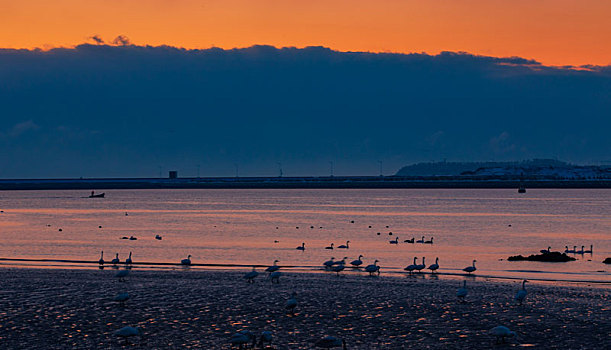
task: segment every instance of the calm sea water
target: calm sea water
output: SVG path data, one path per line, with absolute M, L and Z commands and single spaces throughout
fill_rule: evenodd
M 611 269 L 601 261 L 611 256 L 611 190 L 545 190 L 529 189 L 526 194 L 518 194 L 516 190 L 271 190 L 107 190 L 105 199 L 87 199 L 87 191 L 22 191 L 0 192 L 0 240 L 0 258 L 72 259 L 97 261 L 100 249 L 105 251 L 105 260 L 110 261 L 117 251 L 123 261 L 131 250 L 135 262 L 177 262 L 191 253 L 193 263 L 248 264 L 269 264 L 276 258 L 281 264 L 317 268 L 332 256 L 352 260 L 362 253 L 366 265 L 378 258 L 383 272 L 399 272 L 416 257 L 426 257 L 427 266 L 439 256 L 442 273 L 458 273 L 476 258 L 479 275 L 585 281 L 611 281 Z M 594 254 L 576 255 L 577 261 L 565 263 L 509 262 L 505 259 L 511 255 L 536 253 L 549 246 L 563 252 L 565 245 L 589 248 L 593 244 Z M 406 239 L 434 238 L 434 245 L 402 243 Z M 331 243 L 344 244 L 348 239 L 350 249 L 323 249 Z M 120 240 L 120 236 L 136 236 L 138 241 Z M 294 249 L 303 242 L 307 243 L 304 253 Z M 388 243 L 399 236 L 398 246 Z M 4 261 L 3 265 L 28 265 Z M 164 237 L 161 241 L 153 239 L 156 233 Z M 46 266 L 64 266 L 46 262 Z

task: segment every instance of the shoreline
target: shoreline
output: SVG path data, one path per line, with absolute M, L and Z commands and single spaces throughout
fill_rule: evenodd
M 107 270 L 116 271 L 127 267 L 123 264 L 115 266 L 107 264 L 101 268 L 96 261 L 77 261 L 69 260 L 0 258 L 0 269 L 31 269 L 54 270 L 80 270 L 84 271 Z M 236 264 L 194 263 L 187 267 L 177 263 L 138 262 L 133 264 L 128 268 L 144 271 L 178 271 L 186 269 L 193 271 L 229 272 L 248 271 L 254 266 L 261 272 L 269 265 L 261 264 Z M 420 272 L 410 275 L 399 267 L 383 267 L 381 276 L 393 278 L 410 278 L 440 277 L 457 279 L 468 278 L 503 281 L 507 282 L 514 281 L 523 281 L 522 277 L 503 276 L 477 273 L 471 275 L 459 272 Z M 562 285 L 562 283 L 569 283 L 576 286 L 592 285 L 597 288 L 611 288 L 611 281 L 538 278 L 528 277 L 529 281 L 545 285 Z M 298 274 L 329 274 L 330 270 L 326 270 L 321 266 L 287 266 L 279 265 L 283 271 Z M 18 264 L 18 262 L 34 262 L 83 263 L 89 265 L 52 265 Z M 347 267 L 342 274 L 361 276 L 367 273 L 361 268 Z M 542 271 L 541 273 L 554 273 L 547 271 Z M 536 272 L 529 269 L 529 273 Z
M 513 299 L 521 283 L 466 278 L 469 293 L 464 303 L 457 301 L 456 293 L 460 279 L 372 277 L 350 274 L 345 275 L 284 272 L 279 284 L 273 284 L 261 273 L 251 285 L 243 279 L 245 271 L 164 270 L 160 271 L 133 269 L 124 284 L 116 279 L 114 269 L 86 270 L 0 268 L 0 342 L 7 348 L 19 349 L 58 348 L 104 348 L 109 349 L 190 348 L 229 349 L 229 340 L 235 332 L 246 329 L 258 334 L 265 330 L 273 332 L 275 349 L 312 349 L 314 340 L 330 335 L 345 339 L 349 349 L 446 348 L 489 348 L 495 345 L 487 330 L 503 324 L 519 335 L 500 347 L 519 346 L 582 348 L 604 348 L 610 341 L 611 320 L 607 317 L 610 311 L 611 290 L 600 288 L 534 284 L 527 284 L 528 295 L 524 305 L 518 305 Z M 127 325 L 141 327 L 143 335 L 132 340 L 132 345 L 126 346 L 112 334 Z M 292 292 L 296 292 L 298 303 L 295 315 L 287 315 L 283 307 Z M 123 307 L 112 300 L 119 292 L 128 292 L 131 297 Z

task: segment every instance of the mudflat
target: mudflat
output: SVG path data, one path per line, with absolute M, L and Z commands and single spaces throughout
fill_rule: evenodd
M 597 349 L 611 348 L 611 288 L 600 287 L 527 284 L 527 298 L 520 306 L 514 298 L 521 285 L 519 281 L 501 282 L 466 277 L 468 294 L 463 302 L 455 295 L 462 283 L 461 279 L 425 275 L 413 277 L 370 277 L 364 274 L 284 273 L 276 285 L 262 272 L 251 285 L 242 277 L 249 271 L 204 271 L 191 269 L 167 270 L 131 270 L 124 283 L 118 280 L 115 269 L 92 270 L 29 269 L 0 268 L 0 347 L 4 349 L 186 349 L 230 349 L 232 334 L 242 330 L 249 330 L 258 337 L 264 330 L 273 334 L 271 349 L 312 349 L 316 341 L 328 335 L 344 339 L 348 349 L 395 349 L 502 348 L 520 346 L 540 348 Z M 502 344 L 496 344 L 496 338 L 487 332 L 497 325 L 504 325 L 517 334 Z M 113 333 L 125 326 L 139 327 L 141 334 L 124 340 Z M 294 291 L 298 303 L 293 315 L 284 306 Z M 113 300 L 116 294 L 128 292 L 129 298 L 123 305 Z

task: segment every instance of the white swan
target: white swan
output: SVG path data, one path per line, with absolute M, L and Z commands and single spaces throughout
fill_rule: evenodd
M 191 265 L 191 255 L 187 255 L 189 256 L 185 259 L 182 259 L 181 261 L 181 265 Z
M 299 250 L 304 251 L 305 249 L 305 243 L 302 243 L 302 245 L 297 247 L 296 246 L 296 250 Z
M 279 260 L 274 260 L 273 265 L 266 268 L 265 272 L 272 273 L 279 270 L 280 268 L 281 267 L 277 266 L 277 262 L 279 262 Z
M 425 242 L 424 237 L 423 235 L 421 239 L 416 241 L 416 243 L 424 243 Z
M 338 264 L 331 267 L 331 271 L 336 272 L 337 274 L 337 276 L 339 276 L 339 272 L 343 271 L 345 269 L 345 265 L 343 264 Z
M 462 270 L 470 274 L 478 269 L 475 266 L 476 260 L 473 260 L 472 266 L 471 266 L 466 267 Z
M 291 296 L 287 301 L 285 305 L 285 310 L 290 314 L 294 314 L 295 308 L 296 308 L 298 303 L 296 299 L 296 293 L 294 292 L 292 292 Z
M 359 266 L 363 264 L 363 261 L 361 260 L 363 257 L 363 255 L 359 255 L 358 259 L 351 261 L 353 262 L 349 263 L 355 267 L 361 267 Z
M 270 278 L 272 283 L 276 283 L 279 284 L 279 278 L 281 277 L 282 273 L 283 272 L 277 271 L 270 273 Z
M 418 264 L 416 267 L 416 269 L 419 273 L 420 272 L 425 268 L 426 268 L 425 261 L 425 257 L 423 257 L 422 262 L 422 264 Z
M 522 289 L 518 291 L 515 297 L 515 299 L 521 306 L 522 304 L 522 303 L 525 299 L 527 295 L 527 292 L 525 288 L 525 283 L 529 282 L 526 280 L 524 280 L 522 284 Z
M 346 244 L 345 245 L 341 245 L 336 248 L 340 249 L 349 249 L 349 245 L 350 241 L 346 241 Z
M 489 330 L 490 334 L 496 337 L 496 343 L 498 344 L 503 343 L 505 342 L 507 337 L 512 337 L 516 336 L 516 332 L 510 331 L 507 327 L 503 326 L 497 326 Z
M 117 277 L 120 282 L 124 282 L 125 280 L 124 278 L 128 276 L 129 274 L 129 270 L 126 269 L 118 271 L 115 275 L 115 277 Z
M 380 272 L 380 267 L 376 265 L 379 261 L 380 260 L 375 260 L 374 263 L 365 267 L 365 271 L 369 273 L 371 277 L 374 273 L 378 272 L 377 273 L 379 276 Z
M 589 250 L 585 250 L 584 253 L 592 254 L 593 252 L 593 245 L 591 245 Z
M 263 331 L 260 335 L 260 339 L 258 345 L 263 350 L 265 342 L 267 345 L 267 347 L 271 348 L 272 344 L 272 338 L 273 340 L 272 332 L 268 331 Z
M 256 278 L 259 274 L 255 269 L 255 268 L 253 265 L 252 271 L 249 272 L 244 275 L 244 279 L 246 279 L 248 283 L 254 283 L 254 278 Z
M 343 350 L 347 349 L 345 340 L 341 339 L 331 336 L 327 336 L 315 342 L 315 347 L 320 348 L 330 349 L 333 348 L 342 347 Z
M 126 292 L 122 292 L 124 293 L 120 293 L 116 296 L 115 296 L 113 300 L 120 303 L 122 306 L 130 297 L 130 295 Z
M 414 257 L 413 264 L 409 265 L 403 269 L 411 274 L 412 274 L 414 270 L 415 270 L 417 265 L 416 260 L 417 262 L 417 257 Z
M 427 268 L 432 271 L 431 272 L 431 273 L 435 273 L 439 268 L 439 266 L 438 262 L 439 258 L 437 257 L 434 264 L 431 265 Z
M 434 237 L 431 237 L 431 239 L 427 241 L 424 242 L 424 244 L 433 244 L 433 241 Z
M 463 286 L 457 290 L 457 294 L 456 294 L 459 299 L 464 300 L 466 297 L 468 293 L 467 285 L 467 281 L 465 279 L 463 282 Z
M 336 258 L 332 257 L 331 258 L 330 260 L 324 262 L 323 265 L 326 269 L 330 268 L 335 263 L 334 259 Z
M 139 336 L 142 334 L 141 330 L 138 328 L 133 327 L 129 326 L 126 326 L 114 332 L 115 336 L 123 338 L 127 342 L 129 337 Z
M 126 259 L 125 264 L 130 265 L 132 264 L 132 252 L 130 252 L 129 255 L 130 256 Z
M 230 340 L 230 344 L 233 346 L 238 346 L 238 349 L 242 349 L 244 345 L 245 346 L 249 346 L 245 344 L 249 344 L 249 338 L 245 335 L 241 333 L 237 333 L 233 334 Z
M 111 260 L 111 263 L 115 265 L 120 263 L 119 255 L 120 254 L 116 253 L 116 257 L 115 258 Z
M 342 258 L 344 259 L 333 262 L 332 266 L 333 265 L 345 265 L 345 260 L 349 257 L 344 257 Z
M 389 243 L 392 244 L 398 244 L 399 237 L 396 237 L 395 240 L 390 240 Z
M 98 265 L 103 265 L 105 261 L 104 262 L 103 255 L 103 251 L 101 251 L 101 256 L 98 262 L 100 264 Z
M 251 332 L 247 330 L 243 330 L 238 332 L 234 334 L 230 340 L 231 345 L 238 345 L 241 350 L 243 346 L 250 343 L 253 349 L 256 345 L 256 336 Z
M 330 246 L 325 247 L 325 249 L 332 249 L 330 250 L 334 249 L 334 243 L 331 243 Z

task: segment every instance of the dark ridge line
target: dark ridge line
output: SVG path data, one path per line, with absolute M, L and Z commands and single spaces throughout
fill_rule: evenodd
M 76 190 L 137 189 L 285 189 L 366 188 L 517 188 L 521 185 L 527 188 L 611 188 L 611 179 L 576 179 L 572 180 L 552 178 L 537 178 L 505 176 L 400 176 L 393 175 L 389 176 L 335 176 L 273 177 L 212 177 L 190 178 L 99 178 L 77 179 L 0 179 L 0 190 Z

